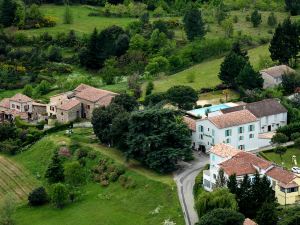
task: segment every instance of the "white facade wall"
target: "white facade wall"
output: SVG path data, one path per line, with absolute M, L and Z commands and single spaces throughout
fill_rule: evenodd
M 282 77 L 279 77 L 275 78 L 264 72 L 260 73 L 262 74 L 262 79 L 263 77 L 264 81 L 263 87 L 264 89 L 274 87 L 280 85 L 282 82 Z
M 32 108 L 32 102 L 21 103 L 19 102 L 11 101 L 9 102 L 10 106 L 10 109 L 19 111 L 20 112 L 27 112 L 31 113 L 33 111 Z
M 193 143 L 195 143 L 196 150 L 201 145 L 205 146 L 207 152 L 213 146 L 220 143 L 225 143 L 229 144 L 238 149 L 243 149 L 247 151 L 253 150 L 259 148 L 258 138 L 259 130 L 259 121 L 251 123 L 244 124 L 240 126 L 235 126 L 227 128 L 221 129 L 217 128 L 213 123 L 206 119 L 197 121 L 196 126 L 196 132 L 192 135 L 193 139 Z M 252 132 L 250 129 L 250 125 L 254 128 Z M 242 133 L 239 132 L 241 128 Z
M 264 117 L 260 118 L 259 117 L 259 121 L 260 133 L 264 133 L 274 131 L 278 130 L 276 129 L 287 124 L 287 113 L 279 113 L 281 114 L 277 114 Z

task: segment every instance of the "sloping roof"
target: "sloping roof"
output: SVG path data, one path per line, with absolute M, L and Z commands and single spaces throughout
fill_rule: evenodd
M 109 95 L 113 95 L 114 96 L 118 94 L 112 92 L 100 89 L 99 89 L 92 87 L 88 87 L 75 94 L 76 97 L 93 102 L 97 102 L 98 101 L 102 98 Z
M 230 175 L 235 174 L 238 176 L 240 176 L 248 174 L 253 174 L 257 171 L 256 170 L 255 166 L 261 169 L 266 169 L 273 165 L 272 164 L 272 163 L 263 159 L 258 157 L 254 154 L 242 151 L 238 153 L 230 159 L 220 164 L 220 166 L 224 171 L 226 174 L 230 176 Z
M 196 132 L 196 120 L 190 117 L 186 116 L 183 117 L 183 122 L 187 124 L 188 128 L 193 131 Z
M 210 152 L 224 158 L 231 157 L 232 157 L 241 151 L 237 149 L 230 145 L 222 143 L 216 145 L 211 148 Z
M 282 168 L 278 167 L 275 167 L 271 169 L 265 173 L 270 177 L 271 177 L 276 180 L 284 184 L 288 184 L 293 181 L 296 177 L 297 176 L 293 173 Z
M 243 224 L 244 225 L 257 225 L 257 223 L 255 223 L 255 222 L 248 218 L 246 218 Z
M 238 106 L 221 110 L 224 114 L 230 113 L 236 111 L 244 110 L 245 109 L 249 110 L 252 114 L 259 118 L 266 116 L 279 114 L 282 113 L 286 113 L 287 111 L 277 100 L 273 99 L 266 99 L 261 101 L 245 104 L 247 105 L 242 106 Z
M 294 70 L 288 66 L 284 65 L 278 65 L 280 66 L 276 66 L 261 70 L 260 72 L 263 73 L 263 72 L 266 73 L 271 76 L 275 78 L 281 77 L 281 76 L 285 74 L 293 73 L 296 71 Z
M 73 90 L 76 92 L 80 92 L 85 89 L 88 88 L 92 88 L 92 86 L 85 84 L 82 83 Z
M 66 110 L 66 111 L 71 109 L 81 103 L 80 102 L 80 101 L 76 99 L 72 98 L 74 99 L 71 99 L 67 101 L 63 102 L 64 103 L 56 108 L 58 108 L 62 110 Z
M 10 106 L 9 102 L 9 98 L 5 98 L 1 100 L 0 103 L 0 107 L 7 108 L 8 110 Z
M 112 99 L 116 96 L 112 95 L 109 95 L 105 96 L 101 98 L 97 101 L 97 105 L 98 104 L 101 106 L 107 106 L 111 103 Z
M 208 117 L 208 120 L 214 124 L 217 127 L 221 129 L 245 124 L 257 121 L 257 119 L 252 113 L 247 110 L 242 110 L 238 111 L 232 112 L 229 113 L 211 117 Z
M 29 97 L 20 93 L 18 93 L 15 95 L 11 98 L 10 97 L 10 101 L 21 102 L 27 102 L 34 101 Z

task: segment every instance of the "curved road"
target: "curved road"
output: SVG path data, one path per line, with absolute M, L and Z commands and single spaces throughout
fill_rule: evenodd
M 193 187 L 195 183 L 195 179 L 199 172 L 205 165 L 209 163 L 209 159 L 208 155 L 204 154 L 195 153 L 194 156 L 195 158 L 196 159 L 189 163 L 184 163 L 184 164 L 181 170 L 177 172 L 174 176 L 174 179 L 177 185 L 177 187 L 179 198 L 184 215 L 186 225 L 194 225 L 197 221 L 198 223 L 198 216 L 195 209 L 194 208 L 194 202 Z

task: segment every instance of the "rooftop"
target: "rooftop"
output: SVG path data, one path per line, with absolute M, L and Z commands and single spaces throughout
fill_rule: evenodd
M 0 107 L 7 108 L 8 110 L 10 106 L 9 102 L 9 98 L 5 98 L 1 100 L 0 103 Z
M 185 117 L 184 115 L 183 120 L 187 125 L 189 129 L 195 132 L 196 132 L 196 120 L 190 117 L 186 116 Z
M 260 71 L 262 73 L 266 73 L 271 76 L 275 78 L 280 77 L 285 74 L 294 73 L 295 71 L 291 68 L 285 65 L 278 65 L 280 66 L 276 66 L 265 69 Z
M 80 104 L 80 101 L 76 99 L 73 98 L 73 99 L 68 100 L 64 102 L 60 106 L 56 107 L 62 110 L 69 110 L 73 108 L 79 104 Z
M 257 223 L 255 223 L 255 222 L 248 218 L 246 218 L 243 224 L 244 225 L 257 225 Z
M 17 93 L 17 94 L 10 98 L 9 100 L 12 101 L 23 103 L 33 101 L 30 97 L 27 96 L 20 93 Z
M 220 129 L 236 126 L 242 125 L 244 124 L 251 123 L 257 121 L 257 119 L 250 111 L 246 110 L 239 110 L 241 111 L 237 111 L 224 114 L 216 116 L 210 117 L 208 117 L 208 120 L 214 124 L 214 125 Z
M 232 157 L 241 151 L 237 149 L 230 145 L 222 143 L 216 145 L 211 148 L 210 152 L 219 156 L 223 158 Z
M 229 107 L 236 106 L 234 103 L 234 105 L 227 103 L 226 104 L 212 105 L 214 106 L 205 107 L 191 110 L 186 113 L 189 114 L 193 116 L 200 117 L 204 116 L 208 113 L 217 112 L 215 111 L 220 111 L 222 109 L 231 108 Z
M 265 173 L 270 177 L 271 177 L 276 180 L 283 184 L 287 185 L 288 184 L 293 181 L 296 177 L 297 176 L 293 173 L 289 171 L 279 167 L 275 167 Z
M 96 102 L 100 100 L 102 98 L 109 95 L 114 96 L 118 94 L 112 92 L 100 89 L 95 88 L 90 86 L 84 86 L 86 87 L 82 89 L 82 88 L 83 87 L 79 88 L 81 86 L 77 87 L 82 91 L 76 93 L 75 96 L 82 99 L 87 100 L 91 102 Z
M 221 110 L 223 114 L 230 113 L 235 111 L 239 111 L 245 109 L 249 110 L 252 114 L 259 118 L 267 116 L 272 115 L 283 113 L 286 113 L 287 111 L 277 100 L 273 99 L 266 99 L 261 101 L 245 104 L 247 105 L 242 106 L 238 106 L 226 109 Z

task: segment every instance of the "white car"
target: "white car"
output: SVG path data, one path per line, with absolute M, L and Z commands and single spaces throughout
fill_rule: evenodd
M 292 172 L 299 174 L 300 174 L 300 168 L 298 167 L 294 167 L 290 170 L 292 170 Z

